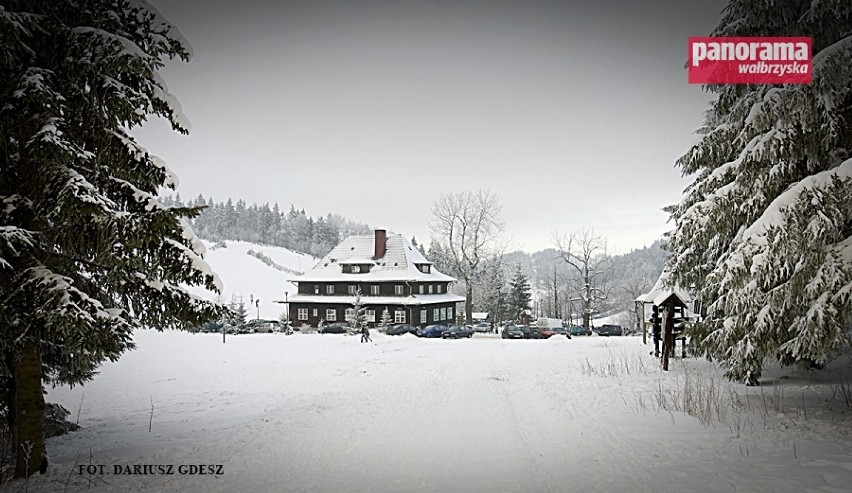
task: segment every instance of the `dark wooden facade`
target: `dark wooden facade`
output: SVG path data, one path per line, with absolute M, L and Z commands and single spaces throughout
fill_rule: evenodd
M 391 317 L 392 323 L 405 323 L 420 327 L 435 323 L 454 324 L 457 316 L 456 303 L 438 303 L 426 305 L 371 304 L 368 296 L 363 296 L 362 302 L 366 310 L 373 310 L 374 319 L 368 322 L 369 326 L 374 327 L 380 324 L 383 311 L 387 309 Z M 346 303 L 315 303 L 291 302 L 289 308 L 289 318 L 296 327 L 306 324 L 316 327 L 321 323 L 325 324 L 346 322 L 346 311 L 353 308 L 352 304 Z M 308 310 L 306 319 L 300 318 L 299 309 Z M 328 320 L 327 310 L 333 310 L 335 314 L 334 320 Z M 404 312 L 404 320 L 400 320 L 396 314 L 398 312 Z M 435 309 L 439 312 L 436 318 Z M 445 314 L 442 318 L 441 314 Z

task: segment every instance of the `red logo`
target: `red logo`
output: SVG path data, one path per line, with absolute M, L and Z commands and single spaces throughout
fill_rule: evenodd
M 812 45 L 810 37 L 690 37 L 688 41 L 688 82 L 694 84 L 807 84 L 812 82 Z

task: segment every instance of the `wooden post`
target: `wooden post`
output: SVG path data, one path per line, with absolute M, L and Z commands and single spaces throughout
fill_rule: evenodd
M 674 312 L 674 305 L 667 304 L 664 311 L 664 326 L 663 349 L 663 357 L 662 366 L 664 371 L 668 371 L 669 367 L 669 358 L 673 353 L 673 344 Z

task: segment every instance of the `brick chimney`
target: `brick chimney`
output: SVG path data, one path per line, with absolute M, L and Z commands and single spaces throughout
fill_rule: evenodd
M 382 229 L 376 229 L 375 232 L 374 253 L 373 260 L 383 258 L 386 252 L 386 240 L 387 242 L 386 230 Z

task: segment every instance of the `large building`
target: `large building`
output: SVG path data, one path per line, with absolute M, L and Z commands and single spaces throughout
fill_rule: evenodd
M 298 293 L 289 297 L 289 317 L 296 325 L 307 324 L 314 326 L 347 321 L 354 312 L 356 293 L 360 290 L 362 303 L 366 309 L 368 323 L 374 326 L 381 321 L 382 313 L 387 310 L 393 323 L 405 323 L 417 326 L 423 326 L 434 323 L 449 323 L 455 320 L 457 303 L 464 302 L 466 297 L 449 293 L 450 285 L 455 279 L 435 270 L 430 262 L 403 235 L 387 234 L 385 230 L 375 230 L 374 235 L 351 236 L 345 239 L 308 272 L 290 281 L 298 286 Z

